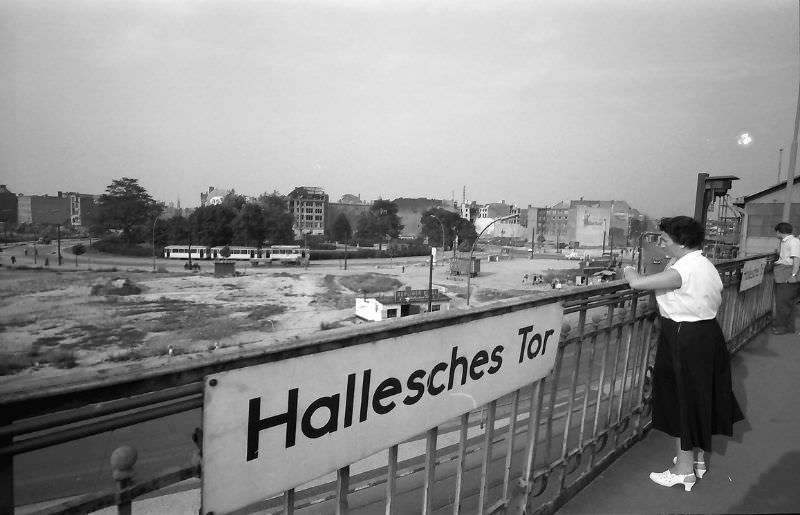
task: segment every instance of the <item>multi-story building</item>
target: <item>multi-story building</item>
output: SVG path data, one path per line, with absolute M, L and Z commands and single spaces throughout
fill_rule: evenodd
M 19 223 L 61 225 L 66 226 L 71 224 L 73 207 L 69 197 L 64 196 L 62 192 L 58 192 L 57 196 L 41 195 L 22 195 L 18 197 L 18 219 Z
M 7 189 L 6 185 L 0 184 L 0 223 L 2 223 L 5 229 L 11 226 L 16 226 L 18 219 L 18 197 L 14 193 Z
M 567 230 L 570 208 L 570 204 L 564 200 L 552 206 L 546 206 L 544 209 L 545 215 L 545 221 L 543 234 L 548 241 L 554 241 L 563 242 L 568 240 Z
M 302 186 L 294 189 L 287 197 L 288 210 L 295 218 L 294 231 L 299 240 L 304 234 L 311 235 L 323 235 L 326 227 L 326 213 L 328 205 L 328 196 L 322 188 Z
M 600 246 L 604 245 L 617 247 L 627 245 L 630 231 L 630 221 L 633 213 L 627 202 L 616 200 L 603 201 L 593 200 L 586 200 L 582 199 L 570 201 L 567 229 L 567 237 L 572 241 L 578 241 L 583 246 Z

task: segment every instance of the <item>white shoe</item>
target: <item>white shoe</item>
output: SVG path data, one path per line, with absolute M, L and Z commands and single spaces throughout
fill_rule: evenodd
M 661 486 L 671 487 L 677 484 L 683 484 L 685 491 L 689 492 L 696 482 L 695 474 L 693 473 L 683 475 L 671 473 L 669 469 L 660 473 L 653 472 L 649 474 L 650 479 Z
M 707 471 L 707 467 L 705 461 L 694 461 L 694 471 L 697 479 L 702 479 Z M 673 464 L 677 464 L 677 456 L 673 458 Z

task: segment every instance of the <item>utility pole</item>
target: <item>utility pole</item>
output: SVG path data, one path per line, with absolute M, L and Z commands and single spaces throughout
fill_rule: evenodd
M 531 223 L 531 251 L 529 259 L 533 261 L 533 257 L 535 248 L 535 223 Z M 530 219 L 529 222 L 530 224 Z
M 798 133 L 800 129 L 800 82 L 798 85 L 798 94 L 797 109 L 796 113 L 793 138 L 790 151 L 790 161 L 787 171 L 786 192 L 783 210 L 783 216 L 782 220 L 789 223 L 791 219 L 791 212 L 794 184 L 794 179 L 796 172 L 796 168 L 798 145 Z
M 58 261 L 58 265 L 61 266 L 62 264 L 61 244 L 60 237 L 60 225 L 62 224 L 57 224 L 57 229 L 58 249 L 57 255 Z
M 431 247 L 431 252 L 429 258 L 429 276 L 428 299 L 428 313 L 430 313 L 432 308 L 432 286 L 433 264 L 433 247 Z

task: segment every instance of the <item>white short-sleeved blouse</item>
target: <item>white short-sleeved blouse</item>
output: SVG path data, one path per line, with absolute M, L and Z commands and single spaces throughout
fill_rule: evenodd
M 723 286 L 717 269 L 708 259 L 703 256 L 700 250 L 695 250 L 685 255 L 667 267 L 678 272 L 681 277 L 682 283 L 680 288 L 669 290 L 656 290 L 656 299 L 661 315 L 672 320 L 680 322 L 685 321 L 689 322 L 714 319 L 721 303 L 721 293 Z

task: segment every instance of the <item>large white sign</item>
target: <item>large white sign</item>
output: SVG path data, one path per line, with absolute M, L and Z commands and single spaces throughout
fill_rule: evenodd
M 226 513 L 253 503 L 336 470 L 403 441 L 547 375 L 555 364 L 564 307 L 558 303 L 359 345 L 221 373 L 206 377 L 204 406 L 202 512 Z
M 742 267 L 740 287 L 740 292 L 754 287 L 760 285 L 763 281 L 764 272 L 767 260 L 764 257 L 763 259 L 746 261 Z

